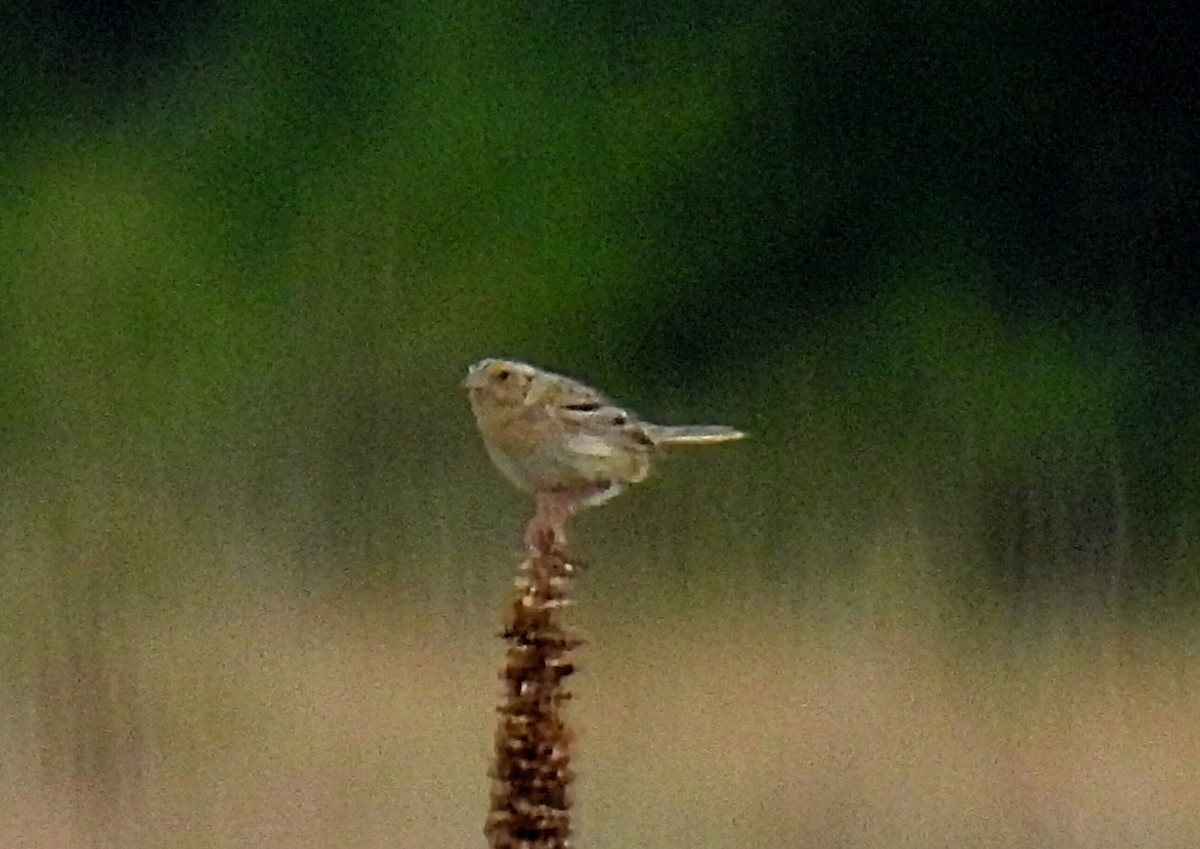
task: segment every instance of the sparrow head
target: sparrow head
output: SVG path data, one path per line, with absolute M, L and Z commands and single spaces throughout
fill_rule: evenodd
M 506 405 L 519 405 L 525 402 L 530 387 L 537 373 L 533 367 L 516 361 L 489 358 L 480 361 L 471 366 L 462 384 L 473 402 L 486 401 Z

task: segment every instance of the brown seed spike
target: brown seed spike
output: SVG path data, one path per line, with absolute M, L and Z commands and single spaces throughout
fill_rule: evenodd
M 546 535 L 537 551 L 523 564 L 516 595 L 508 611 L 502 635 L 508 645 L 505 665 L 499 676 L 506 693 L 497 711 L 500 715 L 496 734 L 491 807 L 484 830 L 491 849 L 571 849 L 570 785 L 575 775 L 570 768 L 570 735 L 559 708 L 571 697 L 562 684 L 576 667 L 567 655 L 582 642 L 566 632 L 557 620 L 570 605 L 566 597 L 575 570 L 555 537 Z

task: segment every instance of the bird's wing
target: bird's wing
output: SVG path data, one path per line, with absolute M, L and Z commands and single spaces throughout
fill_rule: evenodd
M 618 446 L 626 450 L 633 448 L 640 449 L 653 446 L 653 440 L 646 434 L 643 424 L 633 415 L 624 409 L 610 404 L 581 402 L 573 404 L 561 405 L 555 408 L 556 417 L 569 429 L 571 446 L 580 452 L 597 456 L 610 456 Z

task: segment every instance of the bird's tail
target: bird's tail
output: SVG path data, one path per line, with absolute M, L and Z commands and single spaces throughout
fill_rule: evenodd
M 646 427 L 646 433 L 655 444 L 666 445 L 678 444 L 682 445 L 720 443 L 744 438 L 746 434 L 732 427 L 716 425 L 671 426 L 651 425 Z

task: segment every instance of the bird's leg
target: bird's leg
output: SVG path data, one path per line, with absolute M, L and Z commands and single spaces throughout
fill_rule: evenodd
M 537 494 L 535 514 L 526 529 L 524 541 L 531 554 L 536 555 L 564 545 L 566 541 L 565 526 L 568 519 L 582 507 L 601 503 L 617 491 L 610 482 L 606 481 L 572 489 L 557 489 Z
M 566 541 L 565 528 L 566 521 L 574 512 L 577 500 L 571 492 L 554 490 L 537 494 L 535 514 L 526 528 L 524 539 L 527 549 L 534 555 L 547 552 L 556 547 L 564 545 Z

